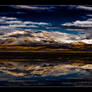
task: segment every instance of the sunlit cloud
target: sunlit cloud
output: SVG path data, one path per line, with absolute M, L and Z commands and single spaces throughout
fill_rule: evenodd
M 6 33 L 0 37 L 4 44 L 9 45 L 20 45 L 25 44 L 23 45 L 29 44 L 30 45 L 32 43 L 36 43 L 34 44 L 38 43 L 42 45 L 43 44 L 53 44 L 60 43 L 61 45 L 64 44 L 69 44 L 75 41 L 81 41 L 81 40 L 86 38 L 83 36 L 69 34 L 60 32 L 54 32 L 40 31 L 37 32 L 33 31 L 34 32 L 28 31 L 14 31 L 16 32 Z M 26 39 L 26 43 L 25 41 Z M 9 40 L 9 44 L 8 42 Z

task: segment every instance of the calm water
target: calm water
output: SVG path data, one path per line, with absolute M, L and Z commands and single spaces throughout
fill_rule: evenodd
M 42 59 L 33 60 L 25 59 L 4 59 L 0 60 L 0 86 L 92 86 L 92 77 L 91 79 L 92 73 L 92 66 L 91 62 L 90 64 L 85 61 L 79 60 L 71 60 L 63 62 L 62 61 L 54 60 L 51 61 Z

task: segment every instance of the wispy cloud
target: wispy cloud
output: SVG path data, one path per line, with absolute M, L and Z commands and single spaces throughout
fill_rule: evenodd
M 25 24 L 33 24 L 36 25 L 34 24 L 39 25 L 50 25 L 50 23 L 42 22 L 34 22 L 30 21 L 26 21 L 22 23 Z
M 1 23 L 0 28 L 0 32 L 10 32 L 8 31 L 12 32 L 10 31 L 16 31 L 17 29 L 21 30 L 27 30 L 28 29 L 29 31 L 29 28 L 31 32 L 31 28 L 35 28 L 33 29 L 38 28 L 40 28 L 42 26 L 43 27 L 44 26 L 45 27 L 47 25 L 52 25 L 49 23 L 43 22 L 39 22 L 27 21 L 23 21 L 18 19 L 18 18 L 13 17 L 9 17 L 3 16 L 5 17 L 0 17 L 0 25 Z M 23 29 L 23 28 L 24 28 L 25 29 Z
M 41 6 L 33 5 L 9 5 L 12 7 L 19 9 L 23 9 L 36 10 L 48 10 L 56 8 L 54 6 L 50 6 L 46 7 L 47 6 L 43 6 L 39 5 Z
M 84 21 L 82 21 L 78 20 L 72 23 L 65 23 L 61 25 L 65 26 L 70 26 L 83 27 L 92 27 L 92 18 Z
M 87 6 L 83 5 L 79 5 L 75 7 L 78 9 L 82 9 L 85 10 L 92 11 L 92 6 Z
M 63 27 L 64 25 L 65 29 L 69 30 L 73 30 L 78 32 L 82 32 L 85 33 L 86 37 L 91 38 L 92 38 L 91 35 L 92 37 L 92 18 L 88 18 L 88 19 L 83 21 L 79 20 L 73 21 L 75 22 L 70 22 L 62 24 Z

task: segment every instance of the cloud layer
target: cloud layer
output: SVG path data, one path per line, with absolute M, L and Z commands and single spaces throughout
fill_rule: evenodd
M 52 10 L 56 7 L 52 6 L 47 6 L 49 7 L 45 6 L 43 6 L 39 5 L 41 6 L 37 5 L 9 5 L 12 7 L 17 9 L 21 9 L 34 10 L 42 10 L 40 11 L 45 10 Z
M 91 38 L 92 34 L 92 18 L 88 18 L 87 20 L 77 20 L 73 22 L 70 22 L 62 24 L 63 27 L 64 25 L 65 29 L 69 30 L 73 30 L 78 32 L 82 32 L 85 33 L 88 38 Z M 92 15 L 88 15 L 86 16 L 90 16 Z
M 42 44 L 40 45 L 47 44 L 57 44 L 55 43 L 64 44 L 69 44 L 76 41 L 81 41 L 85 43 L 90 44 L 92 43 L 92 38 L 89 34 L 91 31 L 89 33 L 78 35 L 66 33 L 56 31 L 51 32 L 51 31 L 53 27 L 51 23 L 41 22 L 25 21 L 20 20 L 14 17 L 8 17 L 2 16 L 4 17 L 0 17 L 0 34 L 1 32 L 0 37 L 0 44 L 7 45 L 23 45 L 38 44 Z M 92 24 L 92 20 L 91 18 L 85 21 L 82 21 L 78 20 L 72 23 L 65 23 L 61 25 L 66 26 L 68 26 L 70 28 L 74 26 L 74 27 L 87 28 L 85 27 L 90 28 L 91 28 Z M 45 30 L 41 30 L 41 27 L 44 27 L 46 29 L 49 25 L 50 32 L 48 32 Z M 90 37 L 89 38 L 89 39 L 86 38 Z
M 54 32 L 40 31 L 14 31 L 16 32 L 6 33 L 5 34 L 0 36 L 0 44 L 5 45 L 30 45 L 34 44 L 34 45 L 38 44 L 40 45 L 44 45 L 48 44 L 48 45 L 52 44 L 56 45 L 57 43 L 62 45 L 63 44 L 69 44 L 77 41 L 81 41 L 85 43 L 90 44 L 92 43 L 92 39 L 86 39 L 86 35 L 81 36 L 77 35 L 67 34 L 68 33 Z
M 88 11 L 92 11 L 92 6 L 83 5 L 79 5 L 75 7 L 78 9 L 87 10 Z
M 91 27 L 92 29 L 92 19 L 87 19 L 89 20 L 82 21 L 78 20 L 72 23 L 66 23 L 62 25 L 67 26 L 72 26 L 81 27 L 85 27 L 83 28 L 87 27 Z
M 55 43 L 64 44 L 69 44 L 76 41 L 81 41 L 89 44 L 92 43 L 91 40 L 91 36 L 90 39 L 86 39 L 88 36 L 86 34 L 78 35 L 71 34 L 59 32 L 58 31 L 48 32 L 45 30 L 39 30 L 41 28 L 39 27 L 46 27 L 51 25 L 50 23 L 42 22 L 25 21 L 18 20 L 17 18 L 13 17 L 0 17 L 0 24 L 1 22 L 0 29 L 0 34 L 1 32 L 0 39 L 0 44 L 7 45 L 24 45 L 39 44 L 43 45 L 44 44 L 57 44 Z M 76 26 L 85 27 L 86 24 L 88 28 L 88 25 L 90 28 L 92 24 L 91 20 L 86 20 L 88 21 L 76 21 L 73 23 L 66 23 L 62 25 L 67 26 Z M 39 28 L 39 29 L 38 29 L 35 31 L 31 28 Z M 26 29 L 29 27 L 31 29 Z
M 17 31 L 22 30 L 32 30 L 30 29 L 35 30 L 40 30 L 41 27 L 44 27 L 48 25 L 52 25 L 50 23 L 42 22 L 38 22 L 28 21 L 24 21 L 20 20 L 17 18 L 13 17 L 9 17 L 3 16 L 4 17 L 0 17 L 0 34 L 1 32 L 4 33 L 16 31 L 19 30 Z

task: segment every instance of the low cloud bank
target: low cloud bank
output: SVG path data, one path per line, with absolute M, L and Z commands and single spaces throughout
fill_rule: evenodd
M 82 36 L 70 34 L 59 32 L 54 32 L 40 31 L 16 31 L 14 32 L 6 33 L 0 36 L 0 44 L 7 45 L 30 45 L 34 43 L 35 44 L 45 45 L 46 44 L 57 44 L 55 43 L 64 44 L 70 44 L 74 42 L 79 41 L 89 44 L 90 44 L 92 43 L 92 39 L 86 39 L 86 35 L 80 35 Z

